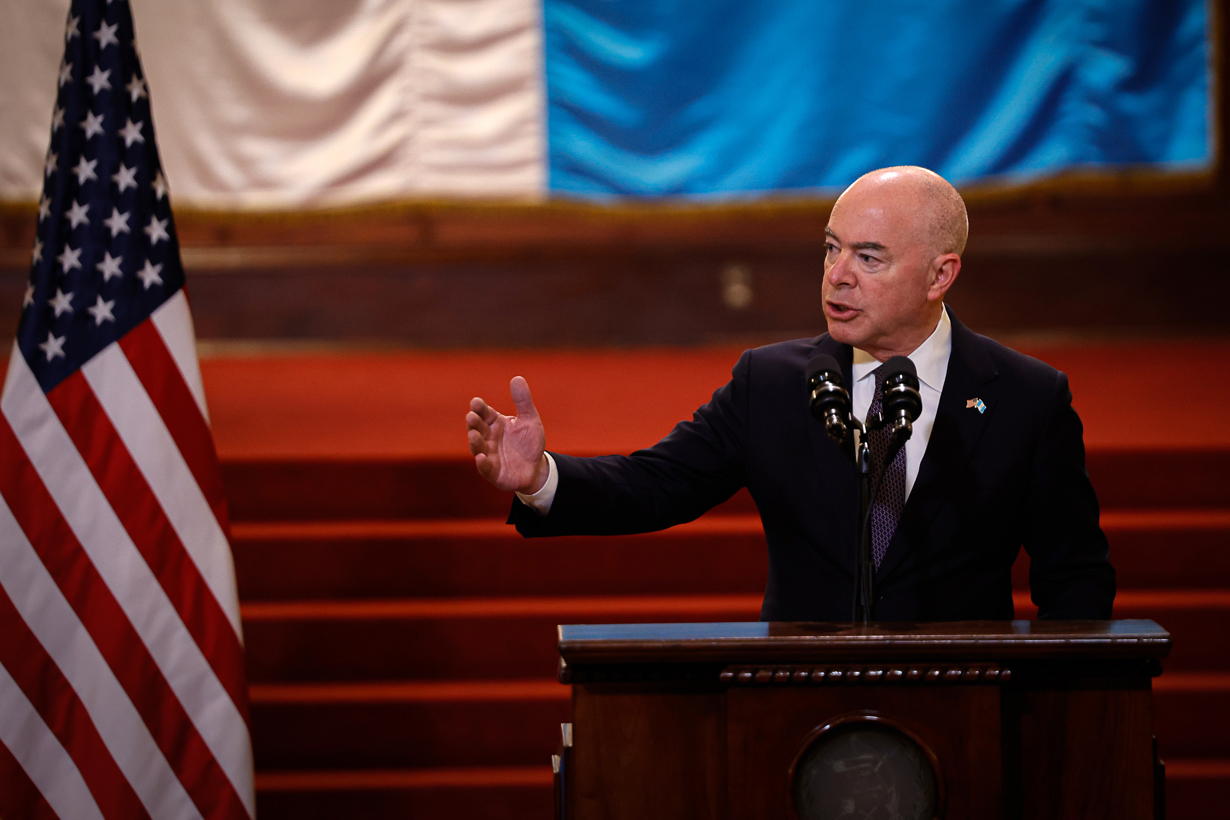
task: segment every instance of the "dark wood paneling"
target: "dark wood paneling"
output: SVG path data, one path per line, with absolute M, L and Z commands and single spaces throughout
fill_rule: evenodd
M 184 246 L 197 331 L 200 338 L 385 341 L 428 347 L 687 344 L 739 340 L 752 343 L 822 331 L 819 278 L 826 207 L 816 205 L 803 220 L 793 211 L 750 219 L 762 236 L 749 236 L 721 214 L 688 219 L 664 212 L 661 222 L 683 221 L 689 231 L 653 230 L 650 218 L 596 209 L 589 220 L 609 222 L 608 229 L 552 238 L 572 218 L 549 207 L 509 215 L 501 208 L 476 218 L 469 237 L 398 244 L 394 224 L 381 242 L 313 247 L 307 238 L 324 217 L 304 217 L 298 246 Z M 950 303 L 966 324 L 988 333 L 1132 334 L 1217 334 L 1230 332 L 1230 210 L 1213 197 L 1159 196 L 1133 200 L 1134 207 L 1108 226 L 1100 223 L 1124 204 L 1072 196 L 1049 203 L 1039 216 L 1024 203 L 990 206 L 973 214 L 974 236 Z M 29 251 L 12 248 L 0 260 L 0 316 L 16 323 Z M 750 288 L 752 298 L 744 307 L 724 300 L 732 268 Z M 505 220 L 541 226 L 538 236 L 528 229 L 506 232 Z M 504 238 L 486 242 L 483 226 Z
M 1125 681 L 1077 679 L 1053 687 L 1034 685 L 1008 687 L 1005 694 L 1004 720 L 1013 741 L 1004 748 L 1019 744 L 1019 759 L 1010 761 L 1008 768 L 1020 772 L 1021 817 L 1078 820 L 1152 817 L 1153 812 L 1151 694 L 1148 680 Z
M 670 817 L 679 820 L 719 820 L 728 816 L 727 797 L 725 693 L 715 686 L 707 690 L 666 684 L 657 687 L 600 685 L 574 687 L 573 807 L 577 818 L 616 820 L 621 818 Z

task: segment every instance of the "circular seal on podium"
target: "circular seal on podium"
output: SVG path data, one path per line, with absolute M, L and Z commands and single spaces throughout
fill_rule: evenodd
M 845 717 L 819 727 L 809 735 L 796 758 L 789 777 L 791 806 L 795 820 L 837 820 L 844 818 L 874 820 L 932 820 L 938 816 L 942 803 L 942 780 L 936 756 L 915 734 L 893 721 L 871 712 Z

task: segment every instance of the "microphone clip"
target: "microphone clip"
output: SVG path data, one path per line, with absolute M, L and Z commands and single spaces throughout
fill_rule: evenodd
M 868 418 L 866 432 L 876 431 L 889 426 L 893 427 L 891 433 L 894 441 L 904 444 L 912 435 L 912 427 L 913 421 L 908 414 L 901 413 L 891 416 L 882 412 Z

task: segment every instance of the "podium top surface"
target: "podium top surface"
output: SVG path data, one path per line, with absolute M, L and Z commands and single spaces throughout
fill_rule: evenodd
M 1171 648 L 1170 634 L 1150 620 L 1078 621 L 1017 621 L 902 623 L 875 623 L 865 626 L 843 623 L 748 622 L 714 623 L 559 625 L 559 653 L 567 665 L 618 663 L 796 662 L 937 659 L 969 660 L 1086 659 L 1162 659 Z

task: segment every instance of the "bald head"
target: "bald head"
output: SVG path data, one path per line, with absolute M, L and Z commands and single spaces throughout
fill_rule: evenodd
M 908 355 L 934 332 L 943 313 L 943 298 L 958 276 L 969 229 L 963 200 L 951 185 L 935 173 L 919 167 L 903 166 L 872 171 L 856 180 L 835 202 L 826 231 L 825 274 L 822 291 L 830 336 L 884 361 L 894 355 Z
M 896 166 L 868 172 L 850 185 L 837 201 L 852 195 L 875 198 L 885 208 L 909 215 L 915 240 L 935 256 L 950 253 L 963 254 L 968 236 L 968 217 L 965 205 L 958 191 L 942 177 L 930 170 L 916 166 Z

